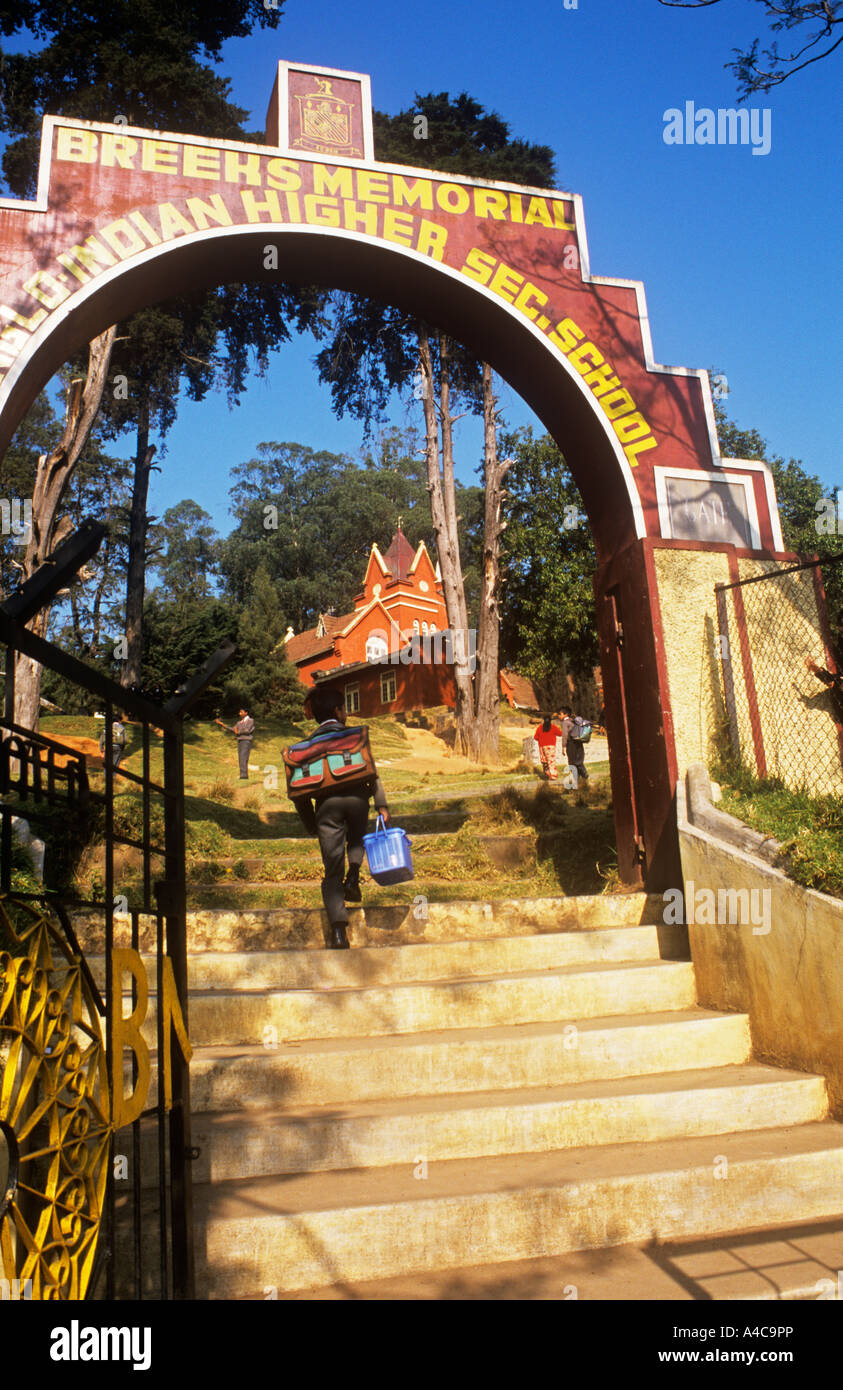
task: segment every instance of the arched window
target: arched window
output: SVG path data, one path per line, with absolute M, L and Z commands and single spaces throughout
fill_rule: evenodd
M 426 621 L 422 623 L 422 635 L 428 635 L 429 630 L 428 628 L 428 624 Z
M 437 629 L 435 623 L 431 623 L 430 626 L 430 633 L 432 634 L 436 633 Z
M 414 620 L 413 625 L 413 629 L 414 635 L 420 635 L 420 625 L 418 620 Z
M 388 655 L 388 645 L 386 641 L 382 636 L 377 635 L 373 635 L 368 638 L 366 645 L 366 658 L 367 662 L 376 662 L 381 660 Z

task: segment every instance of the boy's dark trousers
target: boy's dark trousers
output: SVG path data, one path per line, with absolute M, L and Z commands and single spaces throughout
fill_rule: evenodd
M 321 887 L 325 907 L 330 924 L 347 924 L 349 919 L 344 899 L 346 841 L 349 867 L 361 867 L 364 855 L 363 837 L 369 818 L 369 794 L 349 792 L 331 794 L 315 806 L 316 828 L 323 861 L 324 875 Z
M 253 738 L 251 737 L 238 737 L 237 742 L 239 769 L 239 777 L 244 780 L 248 780 L 248 767 Z

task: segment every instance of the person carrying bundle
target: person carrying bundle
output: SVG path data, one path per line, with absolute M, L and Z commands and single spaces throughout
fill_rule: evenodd
M 346 902 L 362 902 L 359 879 L 364 853 L 363 836 L 368 823 L 370 798 L 387 825 L 389 821 L 388 802 L 369 747 L 367 728 L 347 729 L 347 714 L 341 689 L 317 687 L 305 698 L 318 725 L 312 737 L 283 751 L 288 791 L 306 830 L 318 837 L 323 864 L 322 896 L 330 926 L 329 949 L 348 949 Z M 346 852 L 349 866 L 345 873 Z
M 557 779 L 556 755 L 556 740 L 562 736 L 562 730 L 553 723 L 551 715 L 545 715 L 534 734 L 534 738 L 538 746 L 540 759 L 545 776 L 548 781 L 553 781 Z
M 574 715 L 568 705 L 561 707 L 560 714 L 562 721 L 562 735 L 565 740 L 565 752 L 572 777 L 574 790 L 581 783 L 587 782 L 589 777 L 585 767 L 585 744 L 591 739 L 592 725 L 578 715 Z

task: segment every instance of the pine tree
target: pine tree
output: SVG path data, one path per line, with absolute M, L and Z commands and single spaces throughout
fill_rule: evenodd
M 269 716 L 292 722 L 300 718 L 305 691 L 295 667 L 285 656 L 283 638 L 287 625 L 276 590 L 266 568 L 260 565 L 255 574 L 249 599 L 241 615 L 238 631 L 238 664 L 226 685 L 226 699 L 258 717 Z

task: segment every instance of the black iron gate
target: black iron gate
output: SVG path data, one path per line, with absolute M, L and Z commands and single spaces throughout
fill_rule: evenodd
M 163 705 L 121 687 L 26 629 L 25 624 L 66 585 L 98 545 L 105 528 L 88 522 L 20 589 L 0 606 L 0 641 L 5 647 L 5 699 L 0 731 L 0 1288 L 7 1296 L 42 1298 L 188 1298 L 194 1297 L 188 1019 L 183 761 L 183 715 L 192 702 L 234 652 L 227 642 L 175 696 Z M 103 773 L 90 774 L 84 752 L 14 722 L 15 665 L 27 656 L 97 698 L 104 721 Z M 82 892 L 61 877 L 62 858 L 73 844 L 101 857 L 98 891 Z M 34 862 L 33 830 L 46 842 L 43 884 L 15 868 L 15 843 L 26 839 Z M 126 720 L 138 773 L 115 765 L 114 723 L 122 715 Z M 147 1005 L 154 998 L 154 1034 Z

